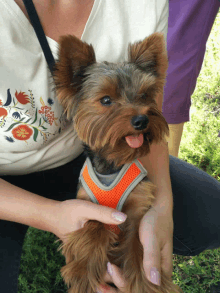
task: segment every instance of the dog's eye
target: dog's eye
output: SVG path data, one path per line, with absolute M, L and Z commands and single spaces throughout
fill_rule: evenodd
M 107 106 L 111 105 L 112 103 L 110 96 L 104 96 L 100 101 L 102 105 Z
M 141 97 L 142 100 L 146 100 L 148 96 L 146 95 L 148 94 L 142 94 Z

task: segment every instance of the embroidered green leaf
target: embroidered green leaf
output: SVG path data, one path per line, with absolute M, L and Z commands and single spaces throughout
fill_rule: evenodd
M 28 123 L 31 119 L 32 118 L 28 119 L 25 123 Z
M 30 124 L 34 124 L 36 122 L 37 118 L 37 110 L 36 108 L 35 118 L 33 122 Z
M 45 130 L 47 130 L 47 128 L 43 126 L 40 126 Z
M 22 123 L 21 122 L 17 122 L 13 124 L 4 132 L 10 131 L 15 125 Z
M 45 107 L 45 104 L 42 98 L 43 97 L 40 97 L 40 101 L 43 107 L 44 105 Z
M 40 117 L 39 126 L 41 125 L 41 119 Z
M 22 118 L 19 122 L 13 123 L 5 132 L 9 131 L 16 125 L 21 123 L 25 118 Z
M 33 138 L 36 143 L 37 135 L 38 137 L 38 132 L 39 132 L 37 128 L 34 128 L 34 137 Z

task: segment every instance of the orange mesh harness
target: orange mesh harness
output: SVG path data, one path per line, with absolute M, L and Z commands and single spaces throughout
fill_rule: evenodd
M 101 183 L 95 173 L 91 162 L 88 156 L 81 171 L 79 179 L 87 193 L 90 197 L 93 202 L 102 205 L 110 207 L 121 211 L 124 203 L 130 193 L 137 185 L 143 178 L 147 176 L 147 172 L 139 160 L 134 160 L 132 163 L 124 165 L 113 182 L 108 186 Z M 115 233 L 119 234 L 120 230 L 117 225 L 109 225 L 105 225 L 106 228 L 114 231 Z

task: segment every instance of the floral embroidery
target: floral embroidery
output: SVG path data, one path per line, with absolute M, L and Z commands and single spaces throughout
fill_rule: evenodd
M 15 140 L 11 137 L 9 137 L 5 136 L 5 139 L 10 142 L 15 142 Z
M 48 100 L 48 104 L 52 106 L 54 103 L 54 102 L 50 97 Z
M 55 133 L 50 133 L 48 128 L 54 124 L 58 127 L 57 120 L 61 123 L 61 119 L 55 118 L 54 112 L 52 109 L 54 102 L 51 98 L 48 98 L 47 102 L 51 107 L 47 106 L 43 100 L 40 96 L 41 109 L 35 108 L 35 103 L 33 94 L 31 90 L 29 90 L 29 95 L 21 91 L 17 93 L 17 89 L 15 93 L 15 98 L 12 98 L 9 88 L 7 91 L 7 99 L 4 105 L 1 99 L 0 102 L 0 128 L 6 127 L 6 120 L 7 122 L 7 128 L 4 132 L 11 132 L 13 137 L 9 136 L 5 136 L 5 140 L 12 143 L 16 141 L 14 139 L 27 142 L 31 137 L 36 143 L 39 133 L 43 138 L 44 143 L 47 141 L 49 136 L 54 135 L 59 132 L 59 128 Z M 19 107 L 19 104 L 29 106 L 29 109 Z M 14 122 L 9 125 L 9 121 Z M 9 113 L 11 114 L 9 119 Z
M 33 133 L 33 130 L 29 127 L 26 125 L 20 125 L 16 127 L 12 130 L 12 133 L 13 137 L 19 140 L 23 140 L 25 141 L 30 138 L 30 137 Z
M 51 107 L 46 106 L 42 106 L 41 109 L 42 110 L 37 111 L 41 114 L 45 114 L 45 116 L 49 124 L 52 125 L 54 120 L 54 114 L 51 110 L 50 112 Z
M 50 124 L 51 126 L 55 120 L 55 122 L 56 126 L 57 125 L 56 122 L 57 118 L 54 118 L 54 112 L 49 110 L 51 110 L 51 107 L 46 106 L 41 97 L 40 100 L 40 101 L 42 105 L 41 110 L 37 111 L 41 114 L 45 114 L 44 117 L 46 122 Z
M 17 90 L 15 94 L 15 95 L 19 103 L 23 104 L 24 105 L 28 103 L 30 103 L 30 99 L 28 98 L 28 94 L 27 96 L 24 92 L 17 93 Z
M 8 113 L 6 109 L 2 108 L 0 108 L 0 117 L 3 117 L 3 120 L 7 115 Z
M 5 118 L 6 117 L 8 113 L 6 109 L 2 108 L 0 108 L 0 119 L 2 116 L 2 122 L 0 122 L 0 128 L 3 124 L 4 126 Z
M 12 115 L 12 117 L 14 117 L 16 119 L 20 119 L 21 117 L 19 113 L 18 112 L 14 112 Z

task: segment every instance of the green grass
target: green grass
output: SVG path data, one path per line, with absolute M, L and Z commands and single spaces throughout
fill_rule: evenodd
M 219 34 L 220 28 L 220 12 L 217 17 L 208 42 L 206 55 L 202 70 L 198 79 L 196 88 L 192 98 L 192 110 L 191 121 L 185 124 L 181 144 L 179 157 L 184 160 L 199 167 L 218 180 L 220 180 L 220 137 L 217 136 L 220 131 L 220 121 L 219 117 L 220 107 L 220 42 Z M 23 249 L 19 279 L 19 293 L 57 293 L 66 292 L 66 288 L 62 280 L 59 270 L 65 263 L 64 258 L 59 251 L 57 253 L 58 244 L 53 242 L 56 240 L 55 236 L 49 233 L 40 231 L 30 227 L 26 236 Z M 174 256 L 174 265 L 173 280 L 187 293 L 208 293 L 211 285 L 220 282 L 220 247 L 219 249 L 209 250 L 193 257 Z
M 65 260 L 61 253 L 57 251 L 59 244 L 54 241 L 58 239 L 53 234 L 32 228 L 29 228 L 25 239 L 21 261 L 19 280 L 19 293 L 56 293 L 67 292 L 67 289 L 63 282 L 60 272 L 60 268 L 65 264 Z

